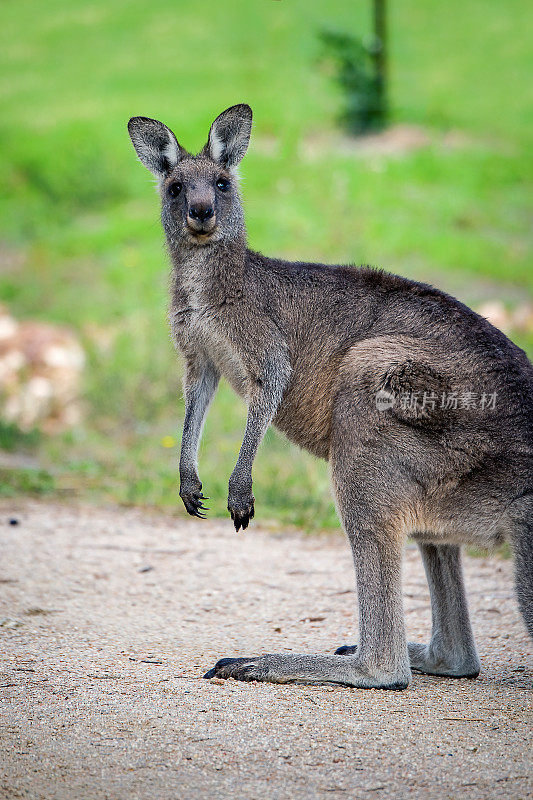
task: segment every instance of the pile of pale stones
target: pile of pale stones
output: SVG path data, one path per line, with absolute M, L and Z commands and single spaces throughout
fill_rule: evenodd
M 81 382 L 85 361 L 84 351 L 74 334 L 64 327 L 35 321 L 17 321 L 4 306 L 0 305 L 0 417 L 4 422 L 16 424 L 22 431 L 37 428 L 46 433 L 54 433 L 67 429 L 80 421 L 82 409 L 80 400 Z

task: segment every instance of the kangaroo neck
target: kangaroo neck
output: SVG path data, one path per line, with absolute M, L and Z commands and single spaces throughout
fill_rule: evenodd
M 231 239 L 225 238 L 220 241 L 201 245 L 186 243 L 169 247 L 173 265 L 173 286 L 194 304 L 222 305 L 236 300 L 241 297 L 244 275 L 247 248 L 245 234 Z

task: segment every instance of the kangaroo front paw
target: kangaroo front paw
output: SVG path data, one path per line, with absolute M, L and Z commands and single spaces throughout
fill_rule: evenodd
M 230 481 L 228 500 L 228 509 L 237 532 L 242 527 L 243 531 L 248 526 L 249 522 L 254 516 L 254 507 L 255 499 L 251 490 L 251 484 L 242 487 L 233 485 Z
M 204 506 L 202 501 L 208 499 L 202 493 L 202 486 L 201 481 L 197 480 L 190 480 L 182 481 L 180 485 L 180 489 L 179 493 L 187 511 L 191 515 L 202 519 L 206 518 L 204 512 L 210 510 Z
M 249 522 L 254 516 L 254 498 L 252 498 L 250 503 L 243 507 L 237 508 L 234 506 L 232 507 L 228 502 L 228 509 L 230 512 L 236 531 L 240 530 L 241 526 L 243 530 L 247 528 Z

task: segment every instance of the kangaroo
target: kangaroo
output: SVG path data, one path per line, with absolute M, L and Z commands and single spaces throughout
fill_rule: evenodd
M 267 257 L 248 248 L 236 168 L 247 151 L 252 127 L 252 108 L 242 103 L 227 109 L 213 121 L 206 144 L 196 156 L 186 151 L 164 123 L 144 117 L 132 117 L 127 127 L 139 160 L 158 178 L 164 230 L 172 263 L 170 318 L 173 337 L 185 360 L 185 415 L 179 467 L 181 498 L 189 514 L 203 518 L 206 509 L 196 462 L 203 419 L 222 375 L 248 405 L 246 428 L 236 465 L 229 480 L 228 508 L 236 530 L 245 529 L 254 515 L 251 468 L 262 438 L 271 423 L 298 445 L 329 462 L 335 503 L 353 552 L 359 605 L 359 643 L 322 655 L 269 654 L 245 658 L 223 658 L 204 676 L 279 683 L 336 684 L 364 688 L 405 689 L 414 671 L 433 675 L 475 678 L 480 669 L 463 582 L 460 545 L 464 543 L 487 546 L 509 541 L 515 554 L 517 599 L 527 628 L 533 637 L 533 368 L 523 351 L 476 313 L 452 297 L 428 285 L 366 267 L 295 263 Z M 401 576 L 402 549 L 408 535 L 418 542 L 431 593 L 432 633 L 428 644 L 406 642 L 402 601 Z

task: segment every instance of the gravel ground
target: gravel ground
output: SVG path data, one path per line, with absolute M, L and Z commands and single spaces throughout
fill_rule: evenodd
M 200 676 L 221 656 L 278 651 L 331 652 L 336 646 L 356 639 L 352 564 L 344 538 L 270 534 L 253 525 L 245 534 L 235 534 L 229 521 L 186 522 L 135 510 L 67 506 L 31 500 L 0 504 L 0 621 L 1 673 L 0 798 L 167 800 L 254 798 L 522 798 L 531 797 L 532 648 L 519 617 L 512 589 L 512 562 L 495 559 L 466 559 L 467 584 L 483 668 L 476 681 L 416 676 L 406 692 L 205 681 Z M 416 547 L 406 548 L 404 586 L 409 637 L 423 642 L 429 635 L 429 596 Z

